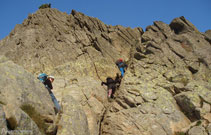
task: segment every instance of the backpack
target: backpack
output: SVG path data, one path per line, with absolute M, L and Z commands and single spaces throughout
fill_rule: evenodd
M 126 64 L 124 62 L 118 61 L 117 60 L 116 65 L 119 67 L 117 68 L 126 67 Z
M 111 77 L 107 77 L 106 81 L 107 79 L 107 84 L 115 84 L 115 82 Z
M 118 64 L 122 63 L 122 61 L 118 60 L 115 62 L 116 65 L 120 65 Z
M 47 80 L 48 76 L 48 75 L 44 73 L 40 73 L 42 74 L 39 74 L 37 78 L 43 83 Z

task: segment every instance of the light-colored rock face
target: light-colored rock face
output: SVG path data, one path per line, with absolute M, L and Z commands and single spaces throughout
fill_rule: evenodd
M 32 134 L 36 134 L 38 135 L 45 132 L 48 127 L 50 123 L 46 123 L 45 120 L 51 117 L 53 118 L 55 115 L 53 108 L 53 104 L 47 91 L 44 87 L 39 81 L 35 79 L 33 75 L 26 71 L 21 67 L 15 64 L 4 57 L 0 55 L 0 72 L 1 76 L 0 79 L 0 94 L 1 114 L 1 125 L 6 122 L 5 119 L 7 120 L 6 128 L 1 129 L 6 131 L 6 133 L 25 132 L 29 132 Z
M 35 119 L 31 114 L 27 114 L 27 112 L 23 112 L 26 110 L 21 110 L 21 109 L 16 107 L 15 104 L 8 104 L 4 106 L 4 111 L 7 122 L 8 131 L 4 133 L 13 134 L 31 134 L 36 135 L 34 134 L 41 135 L 45 131 L 42 131 L 41 127 L 37 127 L 40 126 Z M 2 130 L 6 131 L 7 128 L 3 128 Z M 42 126 L 44 126 L 43 124 Z
M 100 85 L 102 83 L 98 80 L 96 80 L 91 77 L 85 77 L 87 78 L 82 77 L 74 78 L 66 78 L 58 77 L 54 82 L 54 92 L 59 101 L 63 102 L 63 98 L 66 97 L 66 98 L 71 96 L 72 97 L 81 104 L 82 107 L 87 117 L 90 134 L 94 135 L 98 135 L 99 134 L 100 126 L 100 122 L 102 118 L 105 111 L 105 107 L 107 102 L 107 90 Z
M 87 118 L 83 110 L 82 109 L 81 105 L 70 96 L 68 95 L 64 97 L 63 97 L 62 101 L 63 111 L 61 117 L 61 118 L 58 124 L 58 128 L 57 135 L 90 135 L 87 121 Z
M 57 130 L 57 134 L 64 135 L 70 134 L 81 135 L 89 135 L 87 120 L 86 116 L 79 103 L 78 103 L 69 96 L 62 99 L 62 115 L 57 115 L 58 117 L 55 116 L 54 107 L 53 103 L 47 90 L 42 83 L 37 80 L 32 74 L 24 70 L 22 67 L 15 64 L 13 62 L 2 56 L 0 56 L 0 104 L 0 131 L 2 135 L 11 134 L 22 134 L 41 135 L 45 134 L 50 135 L 55 135 Z M 72 121 L 71 127 L 69 122 Z M 68 129 L 68 132 L 65 130 Z
M 205 128 L 209 122 L 211 92 L 210 81 L 210 68 L 211 48 L 209 42 L 191 25 L 184 20 L 184 18 L 177 18 L 171 23 L 170 27 L 160 22 L 155 22 L 153 26 L 149 26 L 142 37 L 144 48 L 143 50 L 139 45 L 134 53 L 134 59 L 132 59 L 129 68 L 126 73 L 120 88 L 116 94 L 116 100 L 112 103 L 111 108 L 104 117 L 102 134 L 105 135 L 141 134 L 152 135 L 150 134 L 171 135 L 177 132 L 183 131 L 192 122 L 200 120 L 204 120 L 203 128 Z M 180 29 L 175 28 L 177 24 L 185 27 Z M 190 130 L 191 135 L 194 131 Z M 176 29 L 177 33 L 172 31 Z M 185 25 L 183 21 L 187 23 Z M 202 132 L 202 130 L 197 132 Z
M 55 9 L 42 9 L 31 15 L 21 24 L 17 25 L 10 35 L 0 42 L 0 51 L 10 59 L 35 75 L 41 72 L 45 72 L 54 75 L 56 78 L 53 84 L 54 87 L 53 92 L 63 106 L 63 112 L 60 119 L 57 133 L 63 135 L 69 134 L 82 135 L 136 135 L 140 134 L 147 135 L 172 135 L 183 132 L 189 134 L 200 133 L 207 135 L 210 121 L 211 105 L 211 48 L 209 31 L 204 34 L 200 33 L 189 21 L 182 17 L 174 19 L 169 26 L 161 21 L 154 22 L 154 25 L 148 26 L 145 32 L 140 28 L 131 29 L 120 26 L 110 26 L 106 25 L 96 18 L 92 18 L 78 12 L 74 11 L 69 15 L 60 12 Z M 114 99 L 108 101 L 106 87 L 100 85 L 108 76 L 114 77 L 119 71 L 114 62 L 119 58 L 122 58 L 128 62 L 128 68 L 121 84 L 120 88 L 116 91 Z M 4 103 L 3 101 L 12 102 L 5 96 L 1 96 L 0 101 Z M 0 87 L 11 87 L 0 82 Z M 21 97 L 20 92 L 15 96 Z M 194 124 L 201 120 L 201 124 Z M 4 124 L 0 122 L 0 126 L 4 126 Z M 12 75 L 17 73 L 12 72 Z
M 1 95 L 0 93 L 1 99 L 1 103 L 4 104 L 10 104 L 14 103 L 17 107 L 22 108 L 22 107 L 30 105 L 37 110 L 44 114 L 53 114 L 53 105 L 51 102 L 51 100 L 47 90 L 44 87 L 36 78 L 28 72 L 25 71 L 22 67 L 18 66 L 11 61 L 8 60 L 4 57 L 0 56 L 0 72 L 1 76 L 0 81 L 0 89 Z M 45 104 L 42 103 L 45 102 Z
M 188 133 L 190 135 L 208 135 L 205 130 L 204 127 L 198 126 L 194 126 L 196 127 L 191 128 Z
M 55 9 L 44 9 L 38 11 L 34 14 L 29 15 L 27 19 L 21 24 L 17 25 L 7 38 L 1 42 L 1 51 L 8 57 L 28 70 L 34 73 L 39 73 L 40 71 L 47 72 L 55 71 L 57 74 L 76 76 L 92 76 L 92 77 L 104 79 L 108 76 L 113 76 L 118 70 L 113 63 L 120 57 L 128 59 L 130 54 L 130 50 L 135 41 L 141 39 L 140 37 L 142 32 L 141 28 L 132 29 L 119 26 L 114 27 L 106 25 L 97 19 L 89 17 L 74 11 L 69 15 L 60 12 Z

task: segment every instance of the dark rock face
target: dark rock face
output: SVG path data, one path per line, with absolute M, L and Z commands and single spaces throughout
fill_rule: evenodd
M 211 58 L 210 29 L 204 33 L 200 33 L 194 25 L 183 17 L 175 18 L 169 25 L 159 21 L 155 21 L 153 25 L 147 27 L 145 32 L 140 28 L 131 29 L 120 26 L 108 26 L 96 18 L 89 17 L 73 10 L 70 15 L 60 12 L 55 9 L 40 9 L 36 13 L 29 15 L 27 19 L 21 24 L 17 25 L 10 35 L 0 42 L 0 52 L 16 63 L 35 75 L 41 72 L 52 74 L 56 77 L 54 84 L 54 92 L 59 101 L 64 104 L 64 110 L 59 122 L 58 134 L 93 135 L 129 135 L 133 134 L 156 135 L 172 135 L 180 133 L 195 134 L 195 133 L 208 134 L 210 127 L 211 117 Z M 115 94 L 115 98 L 108 103 L 106 87 L 101 87 L 101 81 L 105 81 L 106 76 L 114 77 L 119 71 L 114 62 L 119 58 L 122 58 L 128 62 L 128 68 L 120 86 Z M 0 101 L 5 104 L 12 102 L 8 97 L 2 96 Z M 11 87 L 3 83 L 0 79 L 0 87 Z M 52 111 L 44 108 L 42 113 Z M 6 59 L 0 59 L 0 63 L 5 63 Z M 5 67 L 2 71 L 0 67 L 0 71 L 9 72 Z M 11 76 L 16 76 L 16 72 L 11 72 Z M 17 83 L 22 84 L 21 79 L 17 79 Z M 0 115 L 4 119 L 4 111 Z M 0 126 L 4 127 L 5 123 L 0 123 Z M 31 85 L 32 89 L 39 87 Z M 20 85 L 20 89 L 27 89 Z M 77 125 L 83 125 L 83 129 Z M 27 82 L 28 85 L 34 82 Z M 45 92 L 39 95 L 46 95 Z M 18 95 L 13 97 L 22 97 Z M 21 74 L 17 77 L 21 78 Z M 26 99 L 29 100 L 27 94 Z M 38 105 L 36 101 L 35 106 Z
M 210 44 L 211 42 L 211 30 L 207 30 L 205 33 L 205 38 Z
M 176 33 L 174 34 L 179 34 L 184 33 L 191 32 L 195 31 L 196 32 L 198 31 L 196 27 L 194 25 L 184 18 L 184 16 L 183 16 L 179 18 L 176 18 L 172 21 L 170 25 L 169 25 L 174 32 Z

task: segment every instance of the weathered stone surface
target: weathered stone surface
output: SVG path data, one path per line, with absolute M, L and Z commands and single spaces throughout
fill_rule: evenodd
M 176 34 L 181 34 L 181 36 L 173 34 L 167 25 L 162 26 L 162 22 L 157 22 L 153 25 L 148 27 L 142 37 L 143 45 L 146 45 L 143 50 L 136 50 L 133 54 L 139 53 L 140 57 L 134 56 L 135 59 L 130 59 L 130 67 L 126 73 L 119 91 L 116 94 L 117 97 L 111 108 L 104 118 L 102 134 L 104 135 L 111 134 L 157 134 L 155 131 L 159 132 L 159 134 L 164 134 L 171 135 L 182 130 L 184 128 L 188 127 L 191 121 L 199 120 L 203 115 L 208 114 L 207 107 L 201 106 L 201 103 L 206 102 L 210 106 L 209 102 L 210 96 L 210 86 L 208 85 L 210 81 L 210 71 L 209 66 L 205 66 L 207 62 L 196 65 L 201 56 L 210 60 L 210 53 L 206 52 L 202 56 L 200 52 L 204 52 L 204 48 L 210 49 L 209 43 L 202 38 L 200 33 L 195 28 L 195 27 L 183 18 L 179 18 L 182 20 L 177 19 L 172 22 L 171 29 L 177 29 L 177 25 L 183 26 Z M 140 108 L 139 113 L 132 114 L 135 109 L 138 113 L 138 108 Z M 177 103 L 181 107 L 184 114 L 178 108 Z M 147 123 L 144 123 L 141 118 L 146 118 Z M 195 115 L 188 116 L 188 111 Z M 137 102 L 137 97 L 141 98 L 140 102 Z M 169 32 L 168 37 L 164 34 Z M 172 95 L 176 95 L 175 100 Z M 197 77 L 198 81 L 194 81 Z M 160 125 L 156 124 L 160 121 Z M 134 130 L 129 130 L 128 128 L 132 129 Z
M 9 43 L 7 39 L 3 40 L 0 44 L 2 53 L 17 63 L 21 65 L 26 69 L 34 73 L 38 73 L 41 71 L 49 73 L 53 69 L 59 73 L 57 74 L 75 75 L 90 76 L 104 79 L 108 76 L 116 75 L 115 74 L 118 70 L 114 64 L 117 58 L 121 57 L 127 59 L 130 54 L 130 48 L 135 42 L 141 39 L 141 35 L 143 32 L 141 28 L 134 29 L 117 26 L 111 28 L 115 30 L 108 33 L 110 27 L 104 24 L 96 18 L 88 17 L 81 13 L 74 11 L 69 15 L 61 12 L 55 9 L 42 9 L 31 15 L 21 25 L 17 25 L 15 29 L 10 34 L 9 38 L 14 39 Z M 20 55 L 24 53 L 26 55 Z
M 188 92 L 186 93 L 182 93 L 175 96 L 177 97 L 175 97 L 177 101 L 177 102 L 179 105 L 189 118 L 190 119 L 193 121 L 195 120 L 199 120 L 200 118 L 200 111 L 198 110 L 200 107 L 200 105 L 201 101 L 199 97 L 196 93 Z
M 211 93 L 210 88 L 211 88 L 209 83 L 197 81 L 193 81 L 189 83 L 184 88 L 190 92 L 184 92 L 179 94 L 175 96 L 175 98 L 182 109 L 190 119 L 194 118 L 195 120 L 198 119 L 198 120 L 205 116 L 208 120 L 210 118 L 208 117 L 207 117 L 210 112 L 210 105 Z
M 22 110 L 12 104 L 9 104 L 4 106 L 4 110 L 7 121 L 7 124 L 10 130 L 6 133 L 13 134 L 27 134 L 38 135 L 42 135 L 41 131 L 40 130 L 34 121 Z
M 7 127 L 6 119 L 5 114 L 3 110 L 3 106 L 1 104 L 0 107 L 0 131 L 1 135 L 7 135 L 8 128 Z
M 103 135 L 112 134 L 116 134 L 120 135 L 127 134 L 144 134 L 148 135 L 153 134 L 166 134 L 170 135 L 177 131 L 178 131 L 185 127 L 189 125 L 189 121 L 184 115 L 184 114 L 179 111 L 177 107 L 176 102 L 169 92 L 162 87 L 156 86 L 156 82 L 162 81 L 161 77 L 165 82 L 165 78 L 161 76 L 160 77 L 161 80 L 156 80 L 152 80 L 154 72 L 148 73 L 148 77 L 139 74 L 140 70 L 142 70 L 140 67 L 134 66 L 135 68 L 132 70 L 128 70 L 125 76 L 119 91 L 116 92 L 117 97 L 116 102 L 122 107 L 113 112 L 112 109 L 116 107 L 116 103 L 111 103 L 114 104 L 113 108 L 105 115 L 102 127 L 103 127 L 102 133 Z M 143 100 L 141 102 L 137 102 L 137 96 Z M 134 75 L 130 72 L 134 71 Z
M 207 126 L 206 130 L 208 131 L 208 135 L 211 135 L 211 123 Z
M 191 23 L 187 20 L 184 18 L 184 16 L 181 17 L 177 18 L 176 18 L 172 21 L 170 25 L 171 29 L 173 29 L 176 34 L 180 34 L 184 32 L 189 32 L 193 31 L 198 32 L 197 28 Z
M 5 105 L 6 111 L 6 115 L 7 119 L 11 120 L 11 125 L 13 129 L 20 127 L 20 129 L 27 126 L 28 124 L 32 122 L 35 126 L 34 122 L 39 128 L 40 132 L 45 132 L 48 126 L 48 125 L 45 121 L 45 117 L 46 119 L 48 115 L 54 116 L 53 104 L 47 90 L 44 88 L 43 84 L 41 84 L 37 79 L 36 81 L 34 76 L 27 72 L 21 67 L 6 59 L 5 57 L 1 56 L 0 59 L 0 75 L 1 73 L 0 82 L 0 94 L 1 104 Z M 7 106 L 9 104 L 16 107 L 17 109 L 16 108 Z M 36 130 L 34 130 L 36 134 L 40 134 L 39 133 L 35 127 Z
M 1 76 L 0 85 L 1 95 L 0 95 L 2 100 L 1 102 L 5 104 L 11 103 L 15 103 L 18 107 L 21 107 L 25 105 L 30 105 L 37 110 L 38 110 L 43 114 L 52 114 L 53 110 L 53 103 L 52 103 L 49 95 L 47 90 L 44 87 L 34 76 L 27 72 L 21 67 L 8 60 L 3 62 L 1 60 L 0 67 L 0 72 Z M 0 59 L 4 60 L 5 58 L 1 56 Z M 11 93 L 16 93 L 16 95 L 15 95 Z M 9 83 L 11 85 L 8 85 L 8 81 Z M 45 104 L 41 103 L 45 102 Z
M 54 90 L 55 94 L 62 103 L 62 98 L 65 96 L 70 96 L 72 97 L 79 102 L 83 109 L 87 117 L 89 129 L 91 135 L 95 135 L 99 134 L 100 126 L 100 122 L 103 116 L 105 110 L 105 106 L 107 101 L 107 95 L 106 88 L 103 88 L 100 84 L 102 83 L 101 82 L 96 80 L 93 78 L 86 76 L 85 78 L 83 77 L 67 78 L 65 79 L 61 77 L 56 78 L 54 84 Z
M 163 35 L 167 38 L 172 36 L 173 34 L 173 32 L 169 26 L 169 25 L 164 23 L 160 21 L 155 21 L 154 24 L 159 30 L 159 31 L 163 33 Z
M 62 98 L 62 111 L 61 118 L 58 124 L 58 128 L 57 135 L 87 135 L 91 134 L 89 132 L 87 120 L 86 116 L 79 103 L 78 103 L 70 96 L 66 96 Z
M 204 128 L 209 121 L 211 100 L 210 94 L 211 70 L 211 49 L 209 37 L 209 30 L 205 33 L 200 33 L 195 26 L 183 17 L 175 18 L 169 25 L 159 21 L 155 21 L 153 25 L 147 27 L 145 32 L 140 28 L 125 28 L 119 25 L 115 26 L 108 26 L 96 18 L 89 17 L 83 14 L 73 10 L 70 15 L 60 12 L 55 9 L 42 9 L 31 15 L 22 23 L 16 26 L 9 36 L 0 41 L 0 51 L 10 59 L 36 75 L 42 71 L 55 76 L 54 88 L 53 91 L 60 103 L 64 103 L 64 111 L 59 122 L 63 127 L 59 127 L 58 134 L 71 134 L 110 135 L 126 135 L 133 134 L 156 135 L 171 135 L 181 131 L 190 132 L 191 134 L 204 132 Z M 107 101 L 107 88 L 99 84 L 109 76 L 114 78 L 119 71 L 114 62 L 119 58 L 122 58 L 127 61 L 128 67 L 120 87 L 115 94 L 115 98 L 111 100 Z M 196 125 L 191 126 L 191 122 L 196 122 L 201 119 L 204 123 L 202 129 L 198 129 Z M 11 103 L 6 96 L 1 96 L 0 101 L 4 104 Z M 7 63 L 7 59 L 1 58 L 0 63 Z M 11 87 L 0 82 L 0 87 Z M 84 129 L 78 125 L 85 125 Z M 80 108 L 74 105 L 79 103 Z M 33 84 L 31 87 L 38 89 Z M 31 97 L 29 93 L 26 97 Z M 18 100 L 17 104 L 22 104 Z M 42 92 L 40 95 L 47 94 Z M 77 119 L 78 116 L 83 119 Z
M 211 113 L 205 113 L 207 114 L 203 115 L 203 119 L 204 119 L 210 123 L 211 123 Z
M 211 30 L 207 30 L 205 33 L 205 38 L 210 44 L 211 42 Z
M 196 126 L 192 128 L 188 131 L 188 135 L 208 135 L 205 130 L 202 126 Z

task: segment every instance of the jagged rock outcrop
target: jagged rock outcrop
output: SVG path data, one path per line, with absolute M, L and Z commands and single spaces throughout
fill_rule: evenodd
M 211 30 L 207 30 L 205 33 L 205 38 L 210 44 L 211 42 Z
M 42 9 L 33 14 L 29 15 L 27 19 L 21 24 L 17 25 L 7 38 L 1 42 L 1 47 L 2 53 L 20 65 L 24 65 L 24 68 L 34 73 L 42 71 L 48 72 L 48 71 L 53 69 L 62 74 L 75 76 L 76 75 L 100 77 L 105 78 L 107 76 L 115 74 L 118 70 L 113 63 L 118 57 L 128 58 L 130 53 L 130 49 L 133 44 L 134 40 L 140 40 L 140 36 L 142 33 L 142 28 L 137 28 L 133 30 L 129 28 L 124 28 L 120 26 L 113 27 L 111 26 L 107 26 L 97 19 L 89 17 L 75 11 L 68 15 L 55 9 Z
M 90 135 L 127 135 L 131 134 L 158 135 L 172 135 L 184 132 L 190 135 L 197 133 L 208 134 L 210 129 L 211 103 L 211 88 L 210 84 L 211 80 L 211 57 L 210 30 L 204 33 L 200 33 L 194 25 L 183 17 L 175 18 L 169 25 L 159 21 L 155 21 L 153 25 L 147 27 L 145 32 L 140 28 L 131 29 L 120 26 L 110 26 L 106 25 L 96 18 L 89 17 L 73 10 L 70 15 L 60 12 L 55 9 L 40 9 L 35 13 L 30 15 L 22 24 L 18 24 L 8 37 L 0 41 L 0 51 L 10 59 L 27 70 L 35 75 L 40 72 L 45 72 L 49 74 L 53 74 L 56 78 L 54 84 L 54 92 L 60 103 L 65 103 L 65 110 L 61 119 L 60 123 L 65 128 L 57 130 L 60 134 L 81 134 L 90 132 Z M 108 101 L 106 88 L 99 85 L 109 76 L 114 77 L 118 71 L 115 62 L 118 58 L 122 58 L 127 61 L 129 66 L 123 79 L 120 87 L 116 92 L 114 100 Z M 82 132 L 75 133 L 83 127 L 78 127 L 86 118 L 88 122 L 87 127 Z M 71 109 L 78 109 L 80 113 L 71 112 Z M 72 122 L 78 117 L 81 119 L 75 123 Z
M 183 131 L 189 134 L 193 134 L 195 130 L 195 126 L 187 132 L 183 130 L 186 127 L 192 122 L 199 120 L 203 120 L 203 130 L 197 131 L 202 133 L 210 122 L 206 116 L 210 114 L 210 101 L 211 97 L 210 76 L 210 66 L 211 50 L 209 42 L 207 42 L 203 35 L 197 31 L 195 27 L 182 17 L 173 20 L 169 26 L 161 22 L 155 22 L 153 26 L 148 26 L 146 31 L 142 36 L 142 43 L 145 47 L 141 50 L 138 45 L 135 49 L 134 58 L 131 62 L 123 81 L 120 89 L 117 95 L 116 102 L 112 103 L 110 111 L 104 118 L 102 134 L 104 135 L 111 134 L 121 135 L 126 134 L 150 134 L 171 135 L 177 132 Z
M 16 63 L 22 66 L 29 71 L 36 74 L 41 71 L 53 74 L 63 82 L 58 82 L 59 90 L 57 87 L 57 78 L 54 83 L 55 87 L 56 95 L 63 95 L 61 93 L 78 96 L 79 101 L 85 109 L 85 112 L 88 116 L 89 126 L 92 134 L 98 134 L 100 129 L 100 122 L 105 110 L 105 104 L 107 101 L 106 94 L 106 90 L 100 86 L 100 80 L 104 80 L 108 76 L 114 77 L 118 71 L 118 68 L 114 64 L 117 58 L 122 57 L 125 59 L 129 59 L 130 55 L 131 46 L 141 40 L 141 35 L 143 32 L 141 28 L 132 29 L 119 26 L 107 26 L 97 19 L 85 16 L 81 13 L 74 11 L 69 15 L 60 12 L 55 9 L 45 9 L 41 10 L 38 10 L 37 13 L 31 15 L 21 24 L 16 26 L 16 28 L 11 32 L 9 36 L 0 43 L 2 52 Z M 74 82 L 78 88 L 74 88 Z M 76 94 L 74 94 L 69 91 L 76 92 Z M 57 96 L 60 100 L 62 97 Z M 90 79 L 82 79 L 84 78 L 88 78 Z

